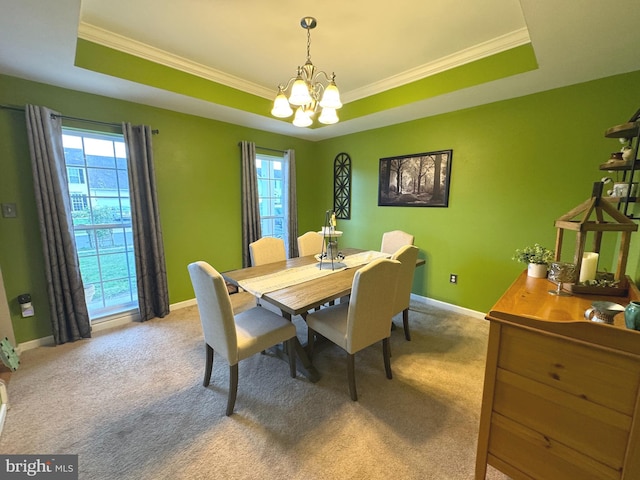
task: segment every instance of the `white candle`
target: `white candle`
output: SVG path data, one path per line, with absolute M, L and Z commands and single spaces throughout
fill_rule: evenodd
M 583 282 L 589 280 L 595 280 L 596 278 L 597 265 L 599 256 L 598 253 L 592 252 L 584 252 L 582 261 L 581 266 L 579 282 Z

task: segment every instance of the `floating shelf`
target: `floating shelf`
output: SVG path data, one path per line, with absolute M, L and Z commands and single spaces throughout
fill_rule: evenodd
M 640 124 L 637 122 L 631 122 L 620 125 L 615 126 L 610 128 L 605 131 L 605 137 L 610 138 L 630 138 L 638 136 L 640 129 Z

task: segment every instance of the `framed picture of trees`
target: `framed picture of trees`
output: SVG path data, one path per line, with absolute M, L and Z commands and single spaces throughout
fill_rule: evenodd
M 452 155 L 452 150 L 442 150 L 438 151 L 384 158 L 380 158 L 379 171 L 379 183 L 378 206 L 385 206 L 447 207 L 449 192 Z

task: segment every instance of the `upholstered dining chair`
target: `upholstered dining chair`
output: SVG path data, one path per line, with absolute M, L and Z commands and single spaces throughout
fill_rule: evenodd
M 229 386 L 226 415 L 230 416 L 233 412 L 237 394 L 238 378 L 238 362 L 282 342 L 286 342 L 291 377 L 296 377 L 295 344 L 296 328 L 290 321 L 262 307 L 253 307 L 234 316 L 231 303 L 224 279 L 212 266 L 205 262 L 199 261 L 188 265 L 188 269 L 196 296 L 204 337 L 206 354 L 205 371 L 203 384 L 206 388 L 210 383 L 213 365 L 214 352 L 223 357 L 229 365 Z
M 393 254 L 391 259 L 399 261 L 401 265 L 400 272 L 397 280 L 395 297 L 393 303 L 393 316 L 402 312 L 404 333 L 407 341 L 411 340 L 408 317 L 411 292 L 417 257 L 419 249 L 412 245 L 405 245 Z
M 275 262 L 282 261 L 287 259 L 284 241 L 282 239 L 273 237 L 263 237 L 249 244 L 251 264 L 253 266 L 257 266 Z
M 305 256 L 318 254 L 322 253 L 323 248 L 323 244 L 324 238 L 320 233 L 313 231 L 308 231 L 302 235 L 297 237 L 298 252 L 300 257 Z
M 258 266 L 279 261 L 283 261 L 287 259 L 285 245 L 283 239 L 272 237 L 263 237 L 249 244 L 251 266 Z M 281 313 L 280 309 L 273 305 L 267 302 L 261 302 L 259 298 L 256 298 L 256 304 L 272 311 L 275 313 Z
M 337 345 L 347 352 L 347 373 L 350 395 L 353 402 L 358 400 L 355 377 L 355 353 L 382 340 L 384 364 L 387 378 L 392 380 L 389 339 L 391 331 L 391 321 L 395 287 L 400 269 L 400 262 L 388 259 L 378 259 L 357 270 L 352 281 L 351 297 L 348 303 L 342 303 L 327 307 L 307 315 L 306 320 L 308 327 L 308 344 L 309 356 L 313 354 L 315 333 L 321 335 Z
M 393 231 L 385 232 L 382 237 L 381 250 L 379 251 L 390 254 L 394 254 L 400 247 L 407 245 L 414 245 L 414 236 L 398 229 Z

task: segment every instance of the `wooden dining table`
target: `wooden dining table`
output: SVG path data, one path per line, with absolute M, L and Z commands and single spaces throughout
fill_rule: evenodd
M 357 268 L 348 268 L 337 271 L 332 274 L 263 294 L 260 298 L 260 302 L 268 302 L 281 310 L 283 316 L 290 320 L 296 315 L 300 315 L 304 318 L 308 312 L 322 305 L 350 294 L 352 282 Z M 319 263 L 315 256 L 298 257 L 253 267 L 249 267 L 221 273 L 226 281 L 239 287 L 242 281 L 271 274 L 285 270 L 306 265 Z M 317 382 L 321 377 L 312 364 L 306 350 L 299 340 L 296 340 L 296 353 L 299 359 L 298 370 L 312 382 Z M 344 249 L 342 253 L 346 256 L 364 251 L 359 249 Z M 280 350 L 276 350 L 277 355 L 286 355 Z M 329 266 L 331 262 L 324 261 Z
M 296 315 L 301 315 L 304 319 L 309 311 L 350 294 L 354 276 L 359 267 L 338 270 L 325 276 L 264 293 L 260 298 L 260 302 L 268 302 L 281 310 L 283 316 L 290 320 Z M 318 264 L 318 260 L 312 255 L 310 256 L 298 257 L 253 267 L 249 267 L 230 271 L 222 272 L 223 277 L 230 283 L 239 287 L 242 281 L 280 272 L 287 269 L 313 264 Z M 297 369 L 312 382 L 319 381 L 320 375 L 312 364 L 305 348 L 300 341 L 296 340 L 296 352 L 299 360 Z M 366 251 L 366 250 L 351 248 L 341 250 L 345 257 Z M 323 260 L 323 268 L 330 268 L 331 261 Z M 417 266 L 425 263 L 423 259 L 418 259 Z M 284 352 L 277 350 L 277 355 L 286 356 Z

